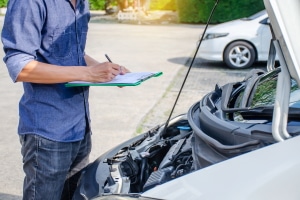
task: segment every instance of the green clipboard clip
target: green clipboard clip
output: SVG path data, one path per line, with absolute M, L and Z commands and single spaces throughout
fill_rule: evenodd
M 87 86 L 135 86 L 139 85 L 143 82 L 153 77 L 157 77 L 162 75 L 164 73 L 162 72 L 134 72 L 130 73 L 127 73 L 123 75 L 120 75 L 116 76 L 116 78 L 111 81 L 107 82 L 95 83 L 91 82 L 75 81 L 69 82 L 65 84 L 66 87 L 70 87 Z

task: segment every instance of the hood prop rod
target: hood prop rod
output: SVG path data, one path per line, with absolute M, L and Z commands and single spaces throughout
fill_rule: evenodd
M 201 44 L 203 40 L 207 29 L 216 8 L 219 2 L 219 0 L 216 0 L 216 1 L 212 9 L 206 24 L 200 40 L 198 44 L 195 52 L 189 67 L 182 84 L 175 101 L 173 105 L 172 109 L 166 122 L 164 126 L 164 128 L 162 132 L 162 135 L 165 134 L 170 121 L 172 115 L 177 104 L 178 100 L 180 96 L 186 81 L 192 67 L 194 63 L 195 58 L 197 54 Z

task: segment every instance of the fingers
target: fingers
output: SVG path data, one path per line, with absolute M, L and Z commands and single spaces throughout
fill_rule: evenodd
M 119 66 L 119 74 L 121 74 L 122 75 L 127 73 L 130 72 L 130 71 L 123 66 Z
M 123 66 L 119 66 L 119 74 L 122 75 L 126 72 L 123 70 L 125 70 Z
M 107 70 L 108 70 L 108 73 L 110 73 L 114 75 L 115 76 L 116 76 L 120 74 L 120 66 L 116 64 L 110 63 L 108 63 L 109 66 Z
M 105 63 L 112 66 L 112 74 L 116 76 L 117 75 L 121 75 L 125 74 L 129 72 L 130 71 L 123 66 L 110 62 L 107 62 Z
M 94 82 L 105 82 L 113 80 L 117 75 L 121 75 L 125 74 L 129 72 L 129 70 L 123 66 L 116 64 L 108 62 L 103 62 L 105 63 L 100 63 L 94 66 L 90 66 L 89 69 L 90 72 L 88 77 L 89 77 L 87 81 Z
M 121 65 L 114 64 L 112 67 L 112 71 L 113 75 L 116 75 L 114 76 L 118 75 L 122 75 L 130 72 L 127 68 Z

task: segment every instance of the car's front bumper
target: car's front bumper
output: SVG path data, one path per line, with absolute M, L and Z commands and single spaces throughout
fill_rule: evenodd
M 103 154 L 92 163 L 88 166 L 82 171 L 82 175 L 78 186 L 73 198 L 76 200 L 80 200 L 91 199 L 96 197 L 104 193 L 104 187 L 107 182 L 108 177 L 110 177 L 110 166 L 107 162 L 107 158 L 110 158 L 117 154 L 119 150 L 139 140 L 144 137 L 145 137 L 143 133 L 117 146 Z
M 223 52 L 226 46 L 229 42 L 230 41 L 227 41 L 226 37 L 221 37 L 223 38 L 219 38 L 204 40 L 202 41 L 200 47 L 198 51 L 198 57 L 206 60 L 215 61 L 223 61 Z

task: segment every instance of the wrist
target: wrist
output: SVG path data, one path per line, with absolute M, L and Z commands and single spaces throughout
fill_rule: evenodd
M 89 81 L 90 74 L 90 70 L 89 67 L 85 66 L 80 66 L 82 67 L 73 67 L 76 69 L 74 70 L 75 72 L 76 81 Z

